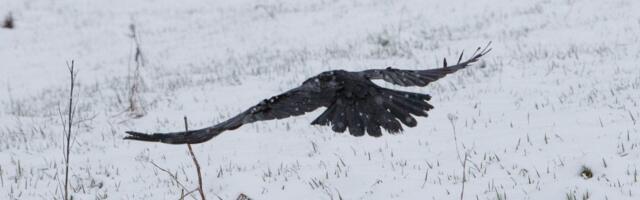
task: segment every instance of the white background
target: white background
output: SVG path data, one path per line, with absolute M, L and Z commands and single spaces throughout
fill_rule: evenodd
M 607 199 L 640 199 L 640 149 L 640 65 L 640 2 L 631 0 L 537 0 L 525 1 L 493 0 L 311 1 L 99 0 L 88 1 L 0 0 L 0 17 L 12 11 L 16 29 L 0 29 L 0 199 L 60 199 L 63 179 L 62 128 L 58 110 L 65 110 L 69 84 L 66 62 L 74 59 L 78 70 L 77 117 L 71 154 L 71 182 L 75 199 L 178 199 L 181 189 L 170 176 L 152 165 L 151 161 L 177 175 L 179 180 L 191 190 L 196 186 L 195 170 L 184 145 L 171 145 L 121 140 L 127 130 L 162 132 L 184 130 L 182 116 L 188 116 L 192 129 L 210 126 L 246 109 L 264 99 L 297 86 L 308 77 L 330 69 L 359 70 L 392 66 L 403 69 L 423 69 L 439 67 L 444 56 L 454 61 L 462 50 L 468 53 L 492 40 L 493 51 L 483 60 L 487 67 L 473 66 L 423 88 L 401 88 L 382 82 L 375 82 L 387 87 L 431 94 L 434 108 L 428 118 L 419 118 L 417 127 L 398 135 L 385 134 L 382 138 L 360 137 L 334 133 L 329 128 L 308 125 L 323 109 L 295 118 L 254 123 L 223 134 L 194 148 L 203 168 L 204 184 L 208 199 L 234 199 L 241 193 L 259 199 L 460 199 L 462 176 L 466 172 L 464 199 Z M 129 27 L 132 22 L 136 26 L 146 64 L 141 71 L 145 86 L 139 96 L 145 112 L 143 117 L 133 119 L 126 114 L 129 72 L 133 66 L 134 46 Z M 583 166 L 593 170 L 593 178 L 585 179 L 579 174 Z M 470 154 L 465 171 L 457 156 Z M 448 116 L 455 116 L 456 141 Z

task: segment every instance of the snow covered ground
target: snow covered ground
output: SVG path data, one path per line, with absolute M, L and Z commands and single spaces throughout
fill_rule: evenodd
M 493 50 L 484 60 L 486 67 L 471 67 L 423 88 L 402 89 L 431 94 L 434 108 L 428 118 L 419 118 L 418 126 L 398 135 L 385 135 L 380 138 L 360 137 L 334 133 L 329 128 L 308 125 L 323 109 L 300 117 L 251 124 L 194 147 L 203 169 L 204 185 L 208 199 L 234 199 L 241 193 L 255 199 L 460 199 L 464 174 L 464 199 L 640 199 L 640 65 L 640 0 L 545 0 L 513 1 L 507 0 L 447 1 L 425 0 L 324 0 L 320 1 L 248 0 L 223 1 L 185 0 L 96 0 L 92 1 L 0 0 L 0 17 L 13 12 L 16 28 L 0 31 L 0 199 L 60 199 L 63 179 L 62 126 L 58 110 L 64 110 L 69 83 L 66 62 L 74 59 L 78 70 L 77 119 L 71 153 L 71 181 L 74 199 L 179 199 L 181 188 L 169 175 L 155 167 L 152 162 L 176 175 L 189 190 L 196 187 L 195 169 L 184 145 L 177 146 L 121 140 L 127 130 L 166 132 L 184 130 L 182 116 L 188 116 L 192 129 L 212 125 L 247 108 L 264 99 L 296 86 L 308 77 L 329 69 L 358 70 L 391 66 L 398 68 L 419 69 L 438 67 L 444 56 L 454 60 L 461 50 L 468 52 L 493 40 Z M 145 64 L 141 71 L 144 84 L 138 97 L 144 116 L 134 119 L 127 111 L 131 72 L 134 67 L 135 44 L 130 36 L 130 23 L 136 27 Z M 581 176 L 583 167 L 593 171 L 592 179 Z M 466 152 L 469 157 L 464 170 L 461 160 Z M 386 83 L 377 82 L 384 86 L 401 89 Z

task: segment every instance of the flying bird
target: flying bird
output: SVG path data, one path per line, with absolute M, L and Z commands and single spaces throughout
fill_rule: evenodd
M 379 138 L 382 134 L 381 128 L 392 134 L 398 133 L 403 130 L 401 123 L 409 127 L 415 127 L 417 122 L 414 116 L 427 117 L 427 112 L 434 107 L 428 102 L 432 96 L 425 94 L 415 93 L 388 89 L 374 84 L 371 80 L 380 79 L 401 86 L 425 86 L 447 75 L 469 66 L 491 51 L 490 42 L 483 48 L 478 48 L 468 60 L 461 62 L 464 52 L 460 56 L 456 64 L 448 67 L 446 57 L 441 68 L 422 70 L 402 70 L 389 67 L 385 69 L 373 69 L 356 72 L 337 70 L 323 72 L 306 80 L 299 86 L 276 96 L 264 100 L 241 113 L 225 121 L 213 126 L 197 130 L 168 133 L 157 133 L 149 134 L 131 131 L 127 131 L 128 136 L 123 139 L 166 143 L 171 144 L 192 144 L 205 142 L 225 131 L 237 129 L 243 125 L 259 121 L 278 119 L 302 115 L 322 107 L 327 109 L 310 124 L 319 125 L 331 126 L 333 131 L 341 133 L 347 131 L 354 136 L 362 136 L 366 134 Z

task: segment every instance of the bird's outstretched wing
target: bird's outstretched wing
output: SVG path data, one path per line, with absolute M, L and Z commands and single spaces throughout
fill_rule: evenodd
M 348 129 L 351 135 L 360 136 L 367 134 L 377 137 L 382 135 L 381 127 L 391 133 L 396 133 L 402 131 L 401 123 L 413 128 L 417 123 L 413 116 L 427 116 L 427 111 L 434 107 L 426 101 L 430 100 L 430 95 L 392 90 L 380 87 L 369 81 L 371 79 L 383 79 L 394 84 L 405 86 L 425 86 L 434 81 L 476 62 L 490 51 L 489 44 L 484 48 L 480 48 L 467 60 L 462 62 L 462 53 L 456 65 L 448 66 L 445 59 L 443 68 L 424 70 L 401 70 L 390 68 L 382 70 L 368 70 L 360 72 L 348 72 L 340 70 L 323 73 L 317 77 L 309 79 L 299 87 L 265 100 L 228 120 L 211 127 L 187 132 L 161 133 L 148 134 L 130 131 L 125 139 L 159 142 L 172 144 L 199 143 L 204 142 L 227 130 L 232 130 L 249 123 L 266 120 L 279 119 L 301 115 L 321 107 L 328 107 L 312 124 L 323 125 L 331 125 L 334 132 L 343 132 Z
M 389 67 L 385 69 L 381 69 L 367 70 L 360 72 L 364 76 L 370 79 L 382 79 L 393 84 L 404 86 L 425 86 L 447 75 L 455 72 L 468 66 L 473 63 L 478 61 L 482 57 L 491 51 L 490 45 L 491 41 L 483 48 L 479 47 L 475 52 L 468 60 L 461 62 L 464 51 L 460 56 L 457 63 L 449 67 L 445 58 L 444 60 L 442 68 L 438 68 L 425 70 L 402 70 Z
M 288 117 L 301 115 L 307 112 L 310 112 L 320 107 L 330 105 L 334 95 L 321 92 L 311 84 L 303 84 L 303 85 L 276 96 L 264 100 L 252 107 L 228 120 L 211 127 L 187 132 L 161 133 L 148 134 L 139 132 L 131 131 L 125 133 L 130 134 L 123 139 L 144 141 L 159 142 L 171 144 L 183 144 L 187 143 L 192 144 L 204 142 L 214 137 L 227 130 L 232 130 L 246 124 L 258 121 L 287 118 Z

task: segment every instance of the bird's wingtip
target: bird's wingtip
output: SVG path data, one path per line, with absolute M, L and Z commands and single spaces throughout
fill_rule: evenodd
M 131 140 L 148 141 L 160 141 L 159 138 L 155 137 L 152 135 L 140 132 L 132 131 L 127 131 L 124 133 L 130 134 L 122 139 L 127 140 Z

